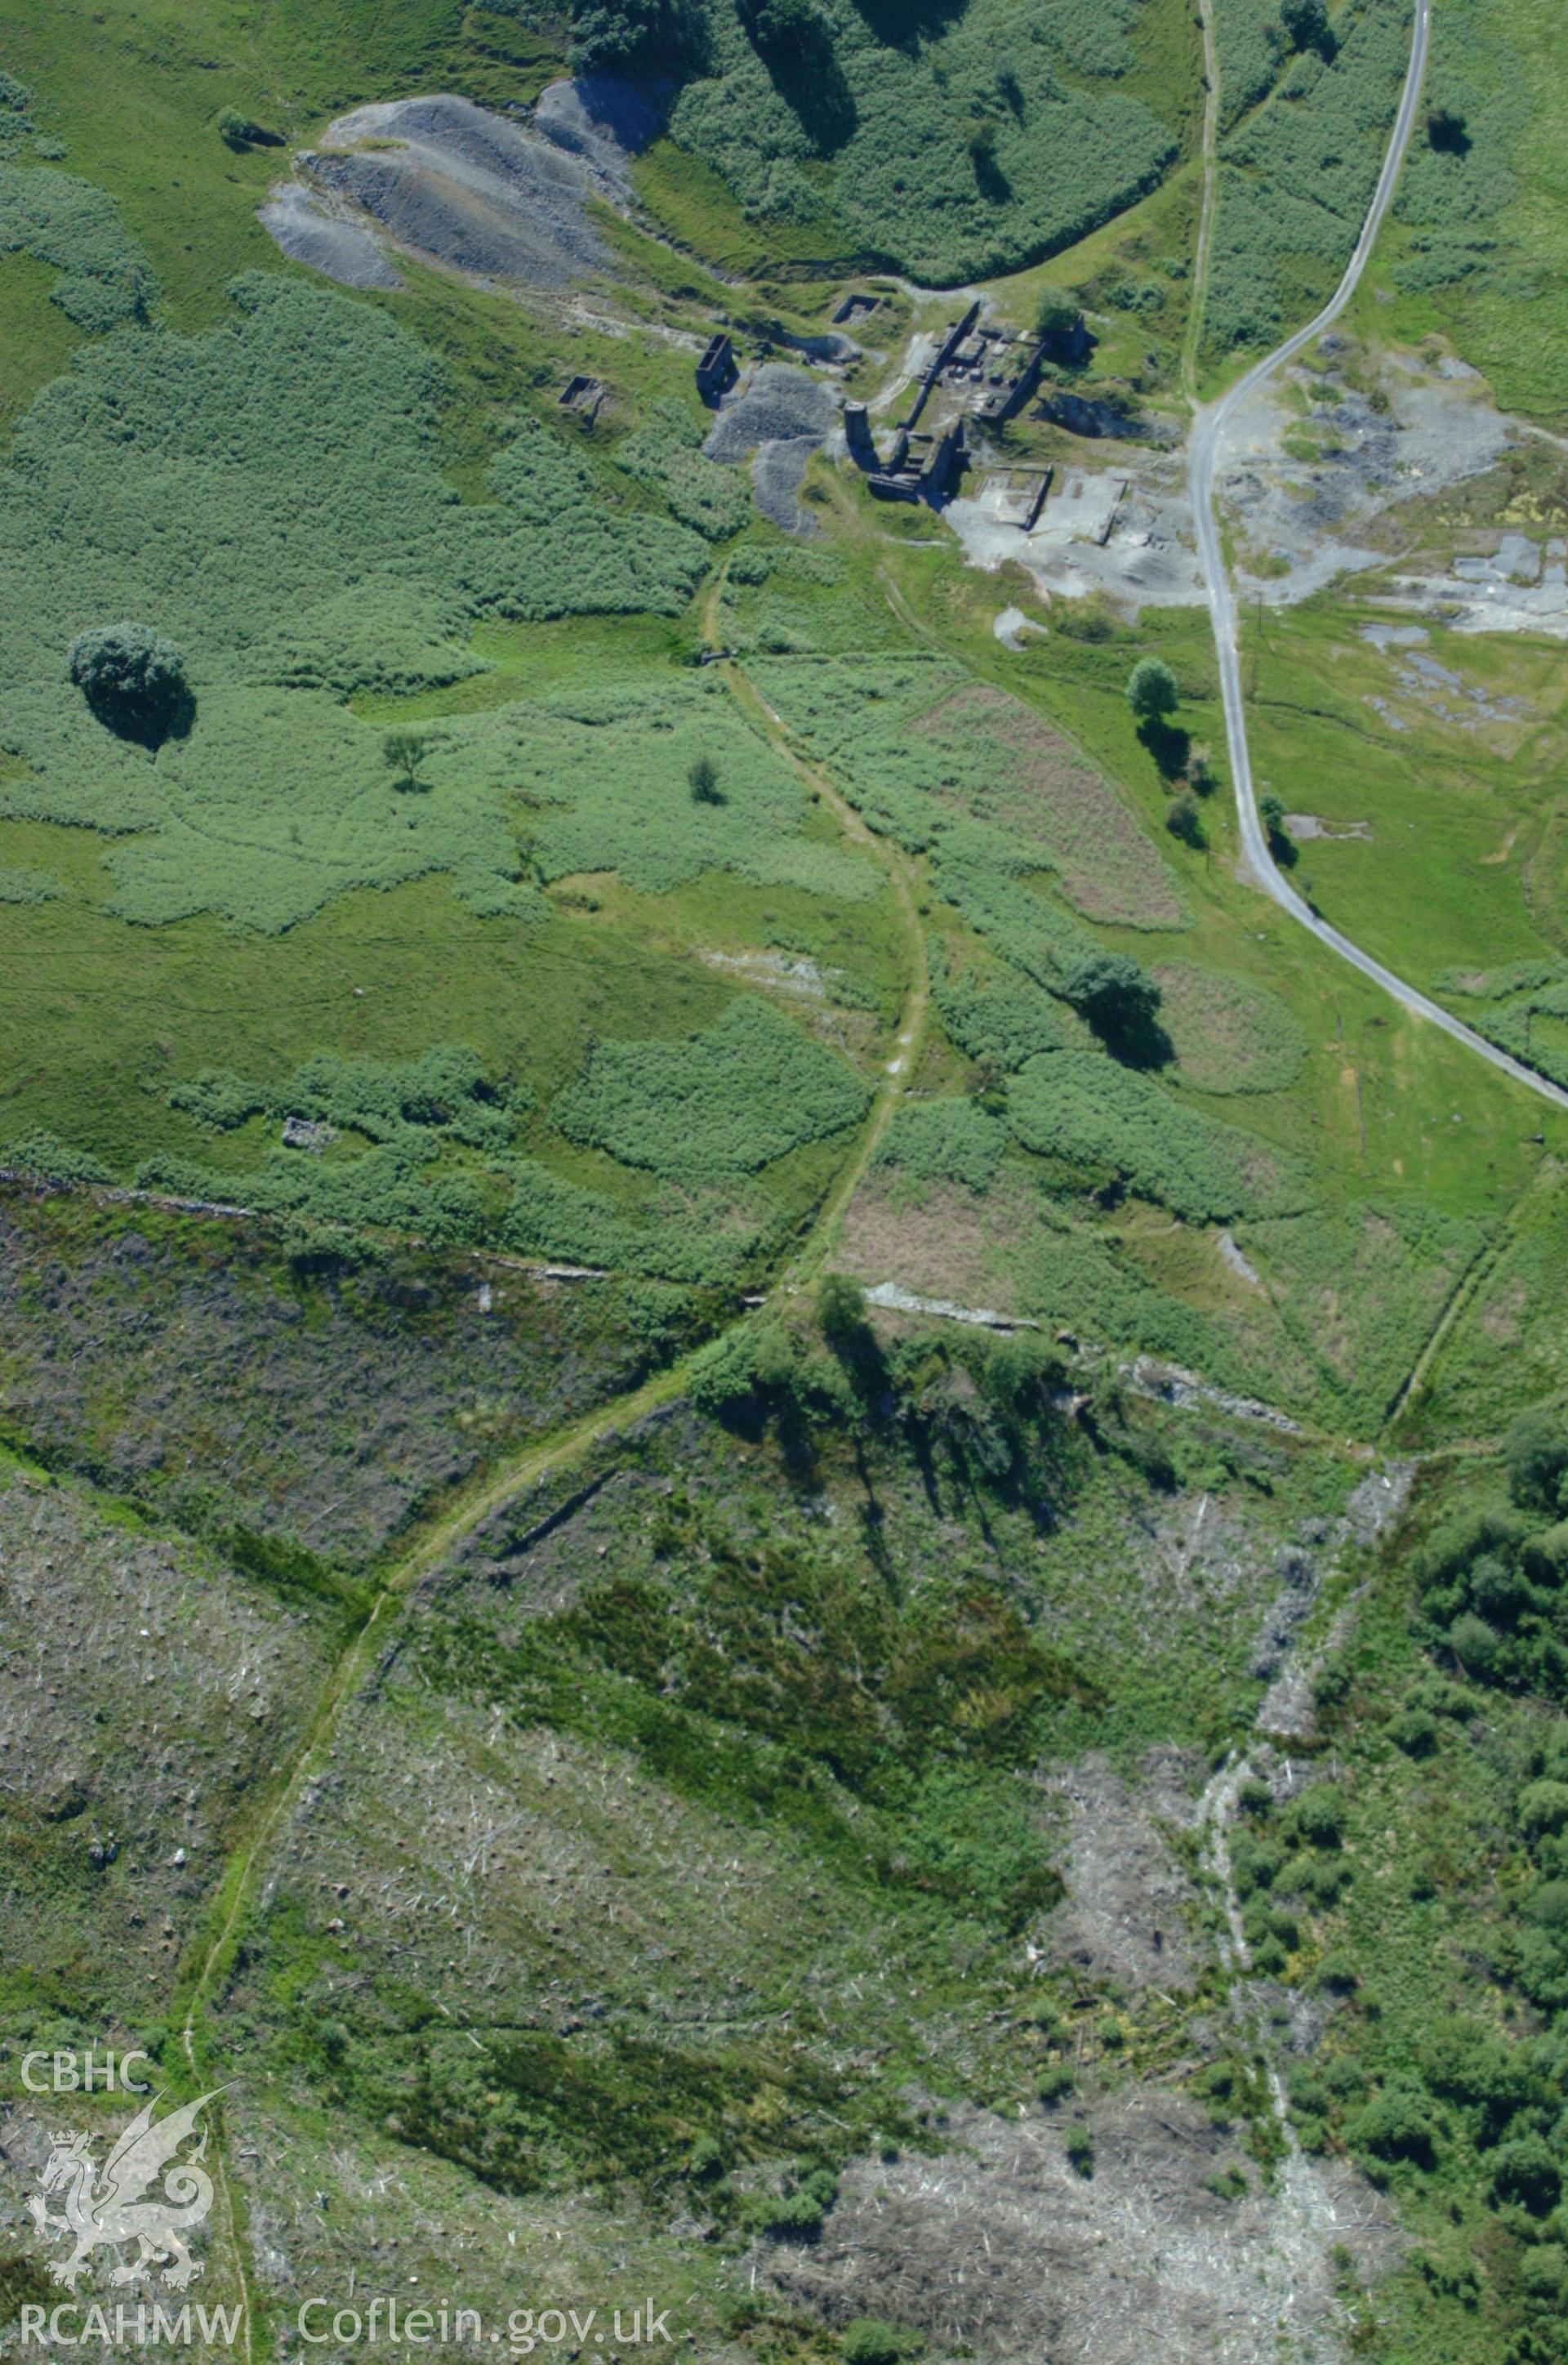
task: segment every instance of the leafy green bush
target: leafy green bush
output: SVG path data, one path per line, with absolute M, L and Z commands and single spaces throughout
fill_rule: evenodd
M 1432 2091 L 1465 2107 L 1473 2137 L 1479 2148 L 1491 2148 L 1500 2143 L 1518 2113 L 1540 2097 L 1540 2080 L 1532 2077 L 1520 2049 L 1508 2046 L 1494 2030 L 1473 2019 L 1452 2017 L 1437 2023 L 1422 2056 L 1422 2072 Z
M 781 1323 L 771 1317 L 732 1328 L 700 1351 L 690 1364 L 687 1390 L 696 1408 L 715 1419 L 729 1419 L 756 1398 L 793 1397 L 801 1375 L 793 1340 Z
M 1005 1127 L 971 1100 L 954 1098 L 903 1104 L 897 1112 L 878 1153 L 878 1163 L 895 1166 L 919 1182 L 956 1181 L 975 1193 L 985 1193 L 993 1182 L 1005 1145 Z
M 1527 2254 L 1520 2266 L 1520 2283 L 1528 2301 L 1559 2310 L 1568 2289 L 1568 2251 L 1561 2243 L 1546 2242 L 1538 2245 Z
M 1071 964 L 1061 981 L 1062 996 L 1080 1011 L 1107 1048 L 1134 1065 L 1159 1064 L 1159 1047 L 1166 1042 L 1156 1020 L 1162 998 L 1159 987 L 1135 958 L 1126 954 L 1097 949 Z
M 1093 1053 L 1064 1048 L 1028 1059 L 1009 1088 L 1007 1123 L 1024 1148 L 1102 1175 L 1121 1176 L 1131 1190 L 1191 1219 L 1226 1221 L 1301 1203 L 1305 1193 L 1290 1160 L 1252 1137 L 1197 1115 L 1176 1101 L 1159 1083 Z
M 215 126 L 224 142 L 235 151 L 244 151 L 255 143 L 278 144 L 278 136 L 268 134 L 263 127 L 232 106 L 226 106 L 219 111 Z
M 1171 835 L 1195 850 L 1204 850 L 1208 842 L 1196 800 L 1190 794 L 1185 793 L 1172 800 L 1166 813 L 1165 826 Z
M 693 2180 L 701 2183 L 711 2182 L 723 2174 L 726 2164 L 725 2146 L 714 2135 L 703 2135 L 693 2145 L 688 2172 Z
M 1292 1870 L 1292 1883 L 1306 1900 L 1325 1909 L 1332 1907 L 1350 1885 L 1352 1877 L 1349 1866 L 1335 1856 L 1329 1855 L 1314 1860 L 1297 1860 Z
M 420 786 L 420 766 L 427 751 L 427 744 L 420 734 L 405 728 L 387 733 L 383 742 L 383 759 L 397 777 L 399 786 L 407 792 L 414 792 Z
M 695 0 L 570 0 L 570 57 L 575 70 L 581 73 L 668 73 L 684 62 L 700 60 L 705 45 L 704 12 Z
M 152 273 L 142 250 L 123 230 L 118 205 L 98 188 L 60 172 L 19 167 L 0 163 L 0 254 L 20 251 L 66 274 L 51 289 L 51 299 L 79 326 L 95 335 L 145 318 L 155 293 Z M 0 126 L 16 121 L 16 107 L 0 108 Z
M 1554 1698 L 1568 1696 L 1568 1652 L 1557 1635 L 1556 1618 L 1563 1571 L 1554 1556 L 1527 1552 L 1528 1526 L 1522 1516 L 1482 1509 L 1439 1527 L 1415 1558 L 1413 1572 L 1428 1637 L 1471 1676 L 1483 1682 L 1522 1683 Z
M 1374 2098 L 1352 2121 L 1349 2131 L 1353 2146 L 1381 2161 L 1410 2161 L 1428 2169 L 1435 2163 L 1434 2132 L 1429 2110 L 1417 2092 L 1394 2088 Z
M 1562 2171 L 1551 2147 L 1540 2135 L 1528 2135 L 1500 2146 L 1494 2158 L 1491 2194 L 1495 2202 L 1517 2204 L 1536 2217 L 1545 2216 L 1555 2206 L 1562 2190 Z
M 1316 1848 L 1336 1848 L 1340 1844 L 1344 1822 L 1344 1807 L 1338 1794 L 1327 1785 L 1316 1784 L 1294 1798 L 1282 1821 L 1286 1833 Z
M 694 418 L 679 402 L 665 401 L 655 406 L 640 429 L 618 446 L 616 459 L 631 475 L 660 490 L 676 517 L 711 541 L 723 541 L 744 529 L 751 515 L 750 486 L 744 472 L 706 458 L 701 451 L 707 424 Z
M 1282 0 L 1281 16 L 1285 31 L 1294 50 L 1321 49 L 1330 38 L 1329 20 L 1326 0 Z
M 867 1089 L 850 1069 L 758 997 L 735 1001 L 715 1025 L 681 1042 L 602 1042 L 595 1048 L 583 1077 L 558 1096 L 552 1115 L 567 1137 L 605 1149 L 624 1162 L 673 1177 L 700 1179 L 753 1171 L 804 1142 L 826 1138 L 859 1121 L 868 1103 Z
M 1081 317 L 1081 307 L 1070 292 L 1058 286 L 1047 285 L 1041 289 L 1036 304 L 1035 327 L 1036 335 L 1042 338 L 1065 335 L 1073 330 Z
M 826 2214 L 822 2201 L 812 2191 L 801 2189 L 778 2196 L 767 2197 L 758 2204 L 757 2219 L 764 2232 L 776 2240 L 795 2241 L 812 2239 L 820 2233 Z
M 1522 1508 L 1555 1514 L 1568 1510 L 1568 1421 L 1550 1411 L 1540 1410 L 1524 1416 L 1508 1433 L 1504 1451 L 1511 1499 Z
M 1439 1729 L 1435 1717 L 1424 1708 L 1411 1707 L 1400 1712 L 1391 1719 L 1387 1729 L 1390 1738 L 1400 1750 L 1414 1758 L 1424 1758 L 1432 1755 L 1437 1748 Z
M 1562 1521 L 1544 1531 L 1527 1536 L 1522 1546 L 1522 1560 L 1526 1574 L 1536 1583 L 1551 1589 L 1561 1588 L 1568 1573 L 1568 1521 Z
M 897 2365 L 902 2351 L 902 2343 L 896 2328 L 883 2320 L 873 2318 L 856 2318 L 846 2326 L 841 2346 L 844 2365 Z
M 1568 1781 L 1543 1779 L 1530 1784 L 1521 1793 L 1517 1806 L 1520 1827 L 1531 1840 L 1547 1833 L 1557 1834 L 1568 1828 Z
M 718 769 L 711 756 L 704 751 L 695 756 L 688 768 L 688 779 L 693 799 L 701 804 L 723 804 L 726 801 L 719 784 Z
M 1294 2113 L 1326 2118 L 1333 2108 L 1327 2089 L 1311 2069 L 1294 2066 L 1290 2072 L 1288 2088 L 1290 2102 Z

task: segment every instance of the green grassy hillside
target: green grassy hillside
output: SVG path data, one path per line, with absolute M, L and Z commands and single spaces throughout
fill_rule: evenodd
M 937 286 L 1025 264 L 1073 242 L 1155 185 L 1180 152 L 1188 132 L 1195 68 L 1190 28 L 1169 0 L 1047 1 L 1027 19 L 991 0 L 921 16 L 847 0 L 738 6 L 717 0 L 694 30 L 692 72 L 670 112 L 670 139 L 722 177 L 761 234 L 796 252 L 862 253 Z

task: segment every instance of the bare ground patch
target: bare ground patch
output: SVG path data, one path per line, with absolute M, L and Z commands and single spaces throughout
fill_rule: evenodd
M 806 2251 L 769 2246 L 759 2262 L 787 2295 L 837 2324 L 869 2314 L 921 2329 L 932 2346 L 932 2365 L 960 2356 L 1025 2365 L 1327 2365 L 1340 2355 L 1332 2246 L 1343 2243 L 1366 2275 L 1392 2264 L 1398 2239 L 1376 2195 L 1352 2170 L 1291 2160 L 1274 2194 L 1263 2195 L 1231 2139 L 1192 2102 L 1157 2088 L 1132 2086 L 1074 2114 L 1093 2141 L 1093 2174 L 1081 2176 L 1066 2156 L 1066 2118 L 1040 2115 L 1015 2122 L 964 2105 L 950 2112 L 944 2154 L 852 2166 L 819 2245 Z M 1221 2200 L 1204 2180 L 1242 2166 L 1246 2197 Z
M 152 2012 L 168 2000 L 181 1953 L 224 1866 L 236 1814 L 293 1743 L 327 1664 L 328 1644 L 314 1619 L 281 1605 L 215 1564 L 206 1552 L 108 1521 L 73 1489 L 15 1476 L 0 1485 L 0 1848 L 8 1867 L 0 1900 L 0 1960 L 65 1982 L 84 2012 L 111 1994 L 118 2012 Z
M 1067 1803 L 1069 1838 L 1060 1866 L 1068 1894 L 1048 1922 L 1046 1945 L 1051 1958 L 1093 1978 L 1112 1978 L 1128 1987 L 1182 1988 L 1193 1977 L 1194 1959 L 1184 1916 L 1192 1884 L 1173 1855 L 1159 1825 L 1191 1823 L 1194 1810 L 1187 1779 L 1194 1764 L 1185 1752 L 1165 1748 L 1151 1750 L 1144 1762 L 1144 1781 L 1132 1789 L 1098 1752 L 1050 1782 L 1048 1788 Z
M 327 203 L 275 196 L 262 218 L 281 246 L 352 285 L 398 283 L 349 276 L 342 265 L 341 228 L 330 243 L 320 223 L 359 219 L 361 237 L 353 259 L 361 265 L 372 221 L 399 247 L 463 275 L 562 290 L 606 271 L 609 258 L 588 207 L 595 196 L 615 202 L 622 190 L 589 144 L 566 145 L 528 124 L 520 125 L 454 95 L 436 94 L 361 106 L 329 126 L 319 150 L 300 154 L 297 166 Z M 297 231 L 302 219 L 310 227 L 311 252 L 299 245 Z
M 300 1279 L 252 1226 L 155 1216 L 120 1226 L 112 1211 L 11 1193 L 0 1205 L 0 1414 L 49 1461 L 85 1470 L 96 1482 L 191 1518 L 209 1506 L 222 1521 L 295 1537 L 325 1555 L 357 1559 L 398 1531 L 433 1493 L 469 1474 L 530 1430 L 547 1429 L 616 1383 L 630 1339 L 616 1316 L 600 1330 L 611 1285 L 586 1283 L 556 1290 L 527 1272 L 409 1251 Z
M 1022 1193 L 1002 1184 L 982 1197 L 957 1184 L 913 1185 L 885 1171 L 873 1170 L 857 1194 L 845 1223 L 835 1263 L 869 1286 L 891 1279 L 918 1295 L 1007 1312 L 1017 1312 L 1017 1292 L 1005 1261 L 992 1243 L 1013 1238 L 1031 1220 Z
M 982 784 L 967 778 L 962 790 L 948 799 L 976 818 L 1041 846 L 1058 874 L 1064 893 L 1086 916 L 1111 925 L 1170 929 L 1185 925 L 1189 916 L 1167 867 L 1110 784 L 1021 702 L 991 687 L 971 684 L 945 699 L 913 727 L 952 743 L 971 757 L 977 739 L 995 752 Z

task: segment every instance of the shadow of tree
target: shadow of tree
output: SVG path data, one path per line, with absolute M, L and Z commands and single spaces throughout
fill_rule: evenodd
M 1008 202 L 1013 195 L 1012 187 L 991 148 L 970 145 L 977 185 L 989 203 L 999 205 Z
M 1151 1010 L 1140 1009 L 1125 1013 L 1091 1015 L 1089 1023 L 1104 1048 L 1121 1065 L 1139 1070 L 1154 1070 L 1169 1065 L 1175 1059 L 1175 1047 L 1165 1028 Z
M 108 690 L 84 689 L 85 701 L 95 719 L 117 737 L 156 753 L 165 742 L 187 738 L 196 717 L 196 701 L 187 684 L 182 681 L 161 692 L 132 698 Z
M 791 110 L 819 155 L 831 156 L 846 146 L 859 126 L 855 99 L 834 53 L 828 28 L 820 19 L 795 31 L 788 46 L 779 43 L 759 51 L 775 90 Z
M 853 6 L 875 38 L 888 46 L 907 50 L 917 49 L 923 41 L 937 40 L 967 10 L 969 0 L 853 0 Z
M 1428 142 L 1433 150 L 1440 153 L 1462 157 L 1469 153 L 1472 144 L 1463 117 L 1451 108 L 1435 106 L 1427 115 L 1426 127 Z
M 1137 736 L 1155 761 L 1163 778 L 1171 780 L 1185 775 L 1191 753 L 1191 735 L 1186 730 L 1159 716 L 1148 716 L 1138 724 Z

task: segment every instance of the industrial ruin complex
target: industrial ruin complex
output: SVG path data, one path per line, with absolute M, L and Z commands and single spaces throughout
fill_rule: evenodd
M 955 492 L 969 457 L 969 421 L 982 429 L 1001 429 L 1036 396 L 1047 364 L 1070 367 L 1086 360 L 1094 344 L 1081 312 L 1060 326 L 1030 337 L 1004 326 L 981 324 L 979 300 L 944 330 L 919 378 L 906 414 L 879 448 L 866 403 L 853 400 L 843 408 L 847 455 L 865 476 L 870 494 L 878 499 L 940 505 Z M 729 333 L 716 331 L 695 366 L 696 386 L 705 404 L 715 409 L 741 377 L 741 366 Z M 849 290 L 833 315 L 835 323 L 851 322 L 877 310 L 880 298 L 863 291 Z M 1050 471 L 1030 473 L 1023 506 L 1032 525 L 1049 481 Z M 939 387 L 948 397 L 947 414 L 940 427 L 922 429 L 922 415 Z

